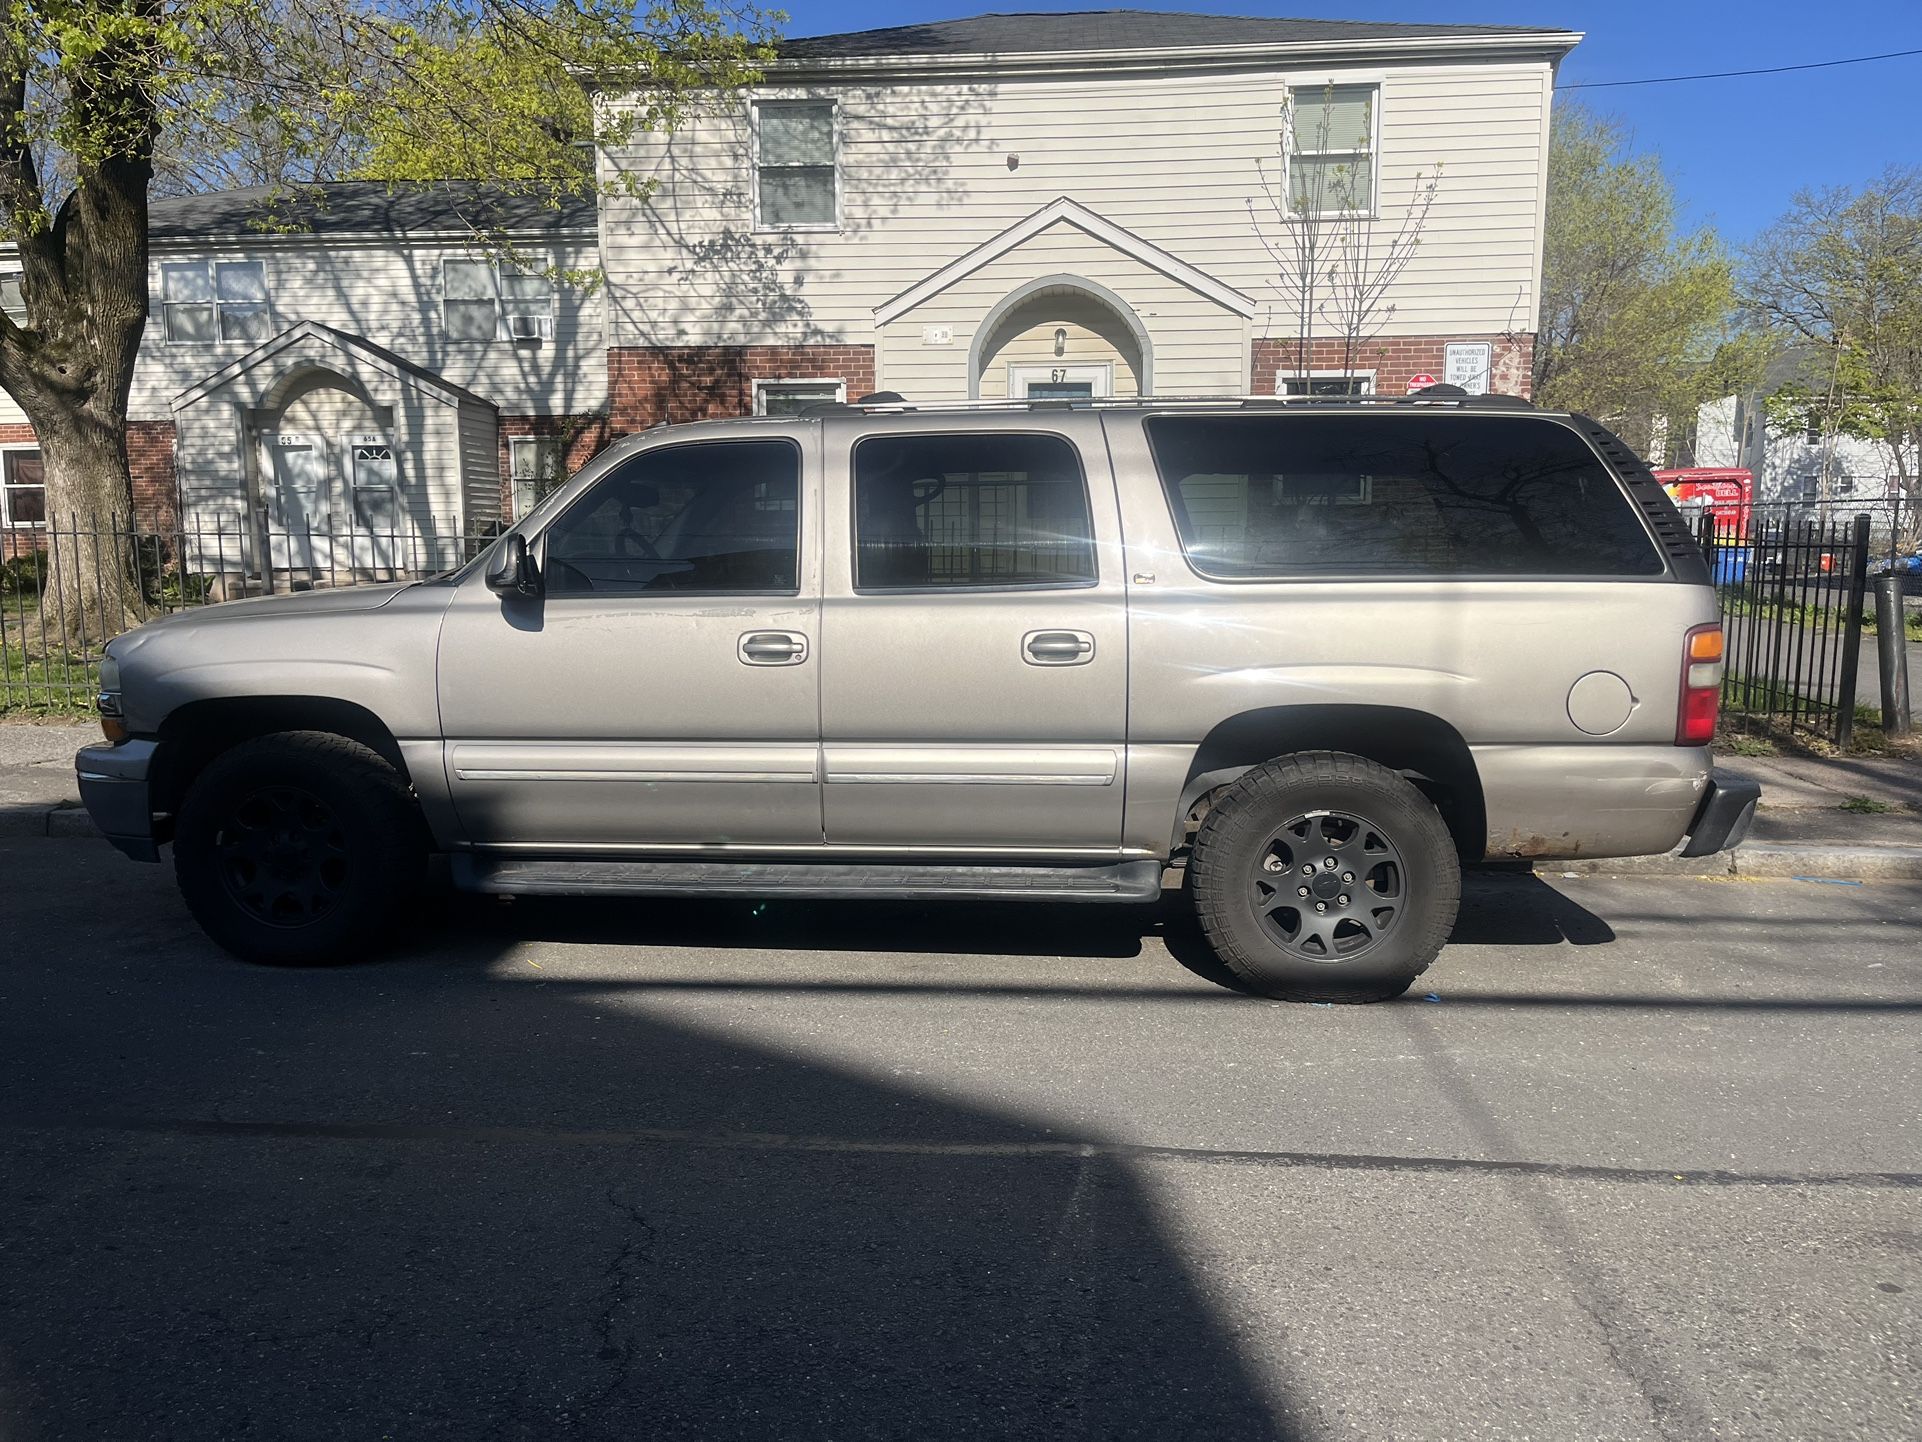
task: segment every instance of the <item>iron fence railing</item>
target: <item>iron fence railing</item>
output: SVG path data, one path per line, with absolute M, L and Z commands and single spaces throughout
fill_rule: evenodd
M 1781 505 L 1723 506 L 1693 518 L 1716 588 L 1725 637 L 1724 726 L 1734 731 L 1800 733 L 1846 746 L 1851 741 L 1857 713 L 1867 582 L 1873 560 L 1901 555 L 1905 517 L 1897 503 L 1853 512 L 1790 503 Z
M 276 529 L 232 515 L 203 515 L 166 528 L 141 527 L 125 519 L 90 527 L 73 518 L 0 531 L 0 710 L 77 710 L 90 704 L 96 692 L 99 652 L 120 631 L 164 614 L 250 596 L 415 579 L 455 568 L 490 542 L 492 532 L 471 534 L 431 518 L 409 517 L 382 531 L 355 522 Z

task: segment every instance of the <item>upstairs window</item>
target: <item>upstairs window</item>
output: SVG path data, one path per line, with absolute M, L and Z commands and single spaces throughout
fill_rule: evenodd
M 188 261 L 165 263 L 161 266 L 163 329 L 166 340 L 183 342 L 260 341 L 270 337 L 269 306 L 263 264 L 257 261 Z
M 1293 215 L 1304 217 L 1370 214 L 1375 208 L 1377 86 L 1370 85 L 1325 85 L 1290 87 L 1287 164 L 1289 205 Z
M 835 229 L 838 222 L 835 107 L 831 101 L 768 101 L 755 106 L 757 183 L 756 220 L 759 228 Z
M 483 260 L 450 258 L 443 262 L 443 317 L 446 334 L 455 340 L 488 340 L 545 341 L 553 339 L 555 303 L 553 283 L 544 271 Z

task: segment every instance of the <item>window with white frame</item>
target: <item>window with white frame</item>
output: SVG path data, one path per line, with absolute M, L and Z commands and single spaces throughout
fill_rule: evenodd
M 759 228 L 788 228 L 834 229 L 838 223 L 835 104 L 831 101 L 762 101 L 755 106 L 755 136 L 757 173 L 756 218 Z
M 269 302 L 262 261 L 203 261 L 164 262 L 161 267 L 163 330 L 166 340 L 193 342 L 266 340 L 271 332 Z
M 0 310 L 17 322 L 24 324 L 27 318 L 23 289 L 23 274 L 17 271 L 0 273 Z
M 447 258 L 443 263 L 443 315 L 445 332 L 451 339 L 538 341 L 554 339 L 555 296 L 553 282 L 544 269 L 501 264 L 486 260 Z
M 1376 163 L 1376 110 L 1379 88 L 1371 84 L 1291 86 L 1289 97 L 1288 155 L 1288 193 L 1291 212 L 1298 216 L 1365 214 L 1373 212 Z
M 564 480 L 564 439 L 558 436 L 524 436 L 510 438 L 510 460 L 513 518 L 517 520 L 525 516 Z
M 10 528 L 43 527 L 46 523 L 46 499 L 44 461 L 38 449 L 16 448 L 0 451 L 0 525 Z
M 1276 394 L 1288 397 L 1329 397 L 1373 395 L 1375 391 L 1374 372 L 1331 372 L 1313 371 L 1305 375 L 1285 375 L 1278 378 Z
M 845 383 L 838 379 L 782 379 L 778 380 L 757 380 L 754 384 L 754 414 L 765 416 L 785 416 L 799 414 L 812 405 L 843 401 L 845 397 Z

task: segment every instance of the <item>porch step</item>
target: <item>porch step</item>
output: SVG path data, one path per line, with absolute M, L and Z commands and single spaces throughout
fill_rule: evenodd
M 463 889 L 494 894 L 712 896 L 795 896 L 824 899 L 867 898 L 936 900 L 981 898 L 1050 901 L 1152 901 L 1161 895 L 1161 864 L 1151 859 L 1081 866 L 916 864 L 840 862 L 736 862 L 549 857 L 494 857 L 465 853 L 452 857 L 452 879 Z

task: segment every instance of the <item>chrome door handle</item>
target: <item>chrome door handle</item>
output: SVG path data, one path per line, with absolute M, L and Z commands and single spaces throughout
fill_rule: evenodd
M 794 665 L 805 661 L 808 650 L 807 638 L 802 633 L 782 631 L 746 632 L 739 637 L 737 653 L 741 662 L 748 665 L 767 666 Z
M 1032 665 L 1080 665 L 1092 660 L 1095 650 L 1095 641 L 1090 633 L 1078 631 L 1046 630 L 1028 632 L 1023 638 L 1023 651 L 1025 659 Z

